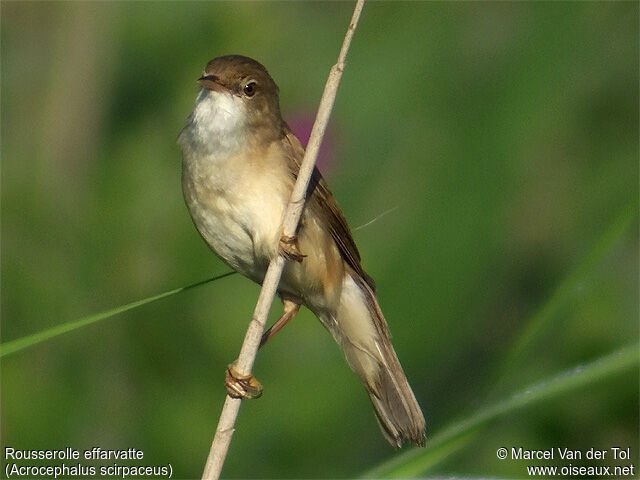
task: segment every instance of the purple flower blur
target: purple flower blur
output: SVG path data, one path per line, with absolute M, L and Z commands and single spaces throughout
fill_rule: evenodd
M 323 175 L 327 175 L 331 170 L 331 166 L 335 158 L 335 133 L 331 121 L 328 126 L 318 154 L 316 165 Z M 293 132 L 306 148 L 311 132 L 316 115 L 308 111 L 298 111 L 289 116 L 288 124 Z

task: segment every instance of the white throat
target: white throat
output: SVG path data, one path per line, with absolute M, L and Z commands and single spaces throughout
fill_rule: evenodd
M 186 124 L 179 137 L 178 142 L 186 156 L 192 154 L 210 156 L 227 156 L 235 151 L 245 144 L 246 136 L 246 110 L 241 98 L 231 94 L 202 89 L 196 100 L 194 110 L 187 120 Z

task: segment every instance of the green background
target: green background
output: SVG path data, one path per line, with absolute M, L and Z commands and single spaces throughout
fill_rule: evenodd
M 352 46 L 332 117 L 329 157 L 322 169 L 353 228 L 391 208 L 395 210 L 354 233 L 367 271 L 377 280 L 380 303 L 394 335 L 394 345 L 427 418 L 428 437 L 458 417 L 565 369 L 593 360 L 638 340 L 638 225 L 635 215 L 630 228 L 576 284 L 526 347 L 516 347 L 531 318 L 581 262 L 617 216 L 638 201 L 638 4 L 634 2 L 372 2 L 367 4 Z M 313 118 L 329 69 L 335 61 L 354 4 L 348 3 L 3 2 L 1 7 L 2 341 L 7 341 L 143 297 L 196 282 L 228 270 L 206 247 L 193 227 L 181 197 L 181 155 L 175 140 L 199 90 L 195 82 L 209 58 L 230 53 L 246 54 L 264 63 L 280 87 L 283 116 Z M 147 465 L 172 463 L 175 479 L 200 477 L 224 397 L 223 370 L 236 357 L 259 287 L 236 274 L 2 358 L 2 444 L 18 448 L 139 448 Z M 378 430 L 368 399 L 334 343 L 310 312 L 304 311 L 259 354 L 254 372 L 266 388 L 262 399 L 243 404 L 223 475 L 234 478 L 342 478 L 356 476 L 394 454 Z M 526 477 L 523 463 L 496 459 L 497 447 L 551 448 L 632 447 L 632 462 L 638 467 L 638 370 L 634 370 L 500 419 L 430 472 L 434 474 Z M 271 320 L 278 318 L 280 305 L 273 305 Z M 516 362 L 504 360 L 517 348 Z

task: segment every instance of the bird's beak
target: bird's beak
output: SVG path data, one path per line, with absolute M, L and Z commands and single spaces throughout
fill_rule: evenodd
M 204 88 L 213 91 L 224 92 L 228 90 L 225 87 L 219 83 L 218 78 L 214 75 L 205 75 L 201 77 L 196 81 Z

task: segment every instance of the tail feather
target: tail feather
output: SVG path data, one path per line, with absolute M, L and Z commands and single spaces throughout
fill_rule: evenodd
M 366 385 L 375 413 L 384 435 L 391 444 L 399 448 L 404 441 L 409 441 L 421 446 L 425 445 L 425 420 L 391 344 L 387 341 L 385 346 L 381 348 L 387 363 L 380 368 L 378 384 L 373 389 Z
M 407 440 L 423 447 L 425 440 L 425 420 L 391 343 L 387 324 L 377 303 L 375 295 L 365 280 L 350 272 L 345 277 L 338 311 L 330 320 L 324 322 L 343 349 L 347 361 L 351 368 L 363 382 L 368 393 L 382 431 L 385 437 L 393 446 L 399 448 Z

